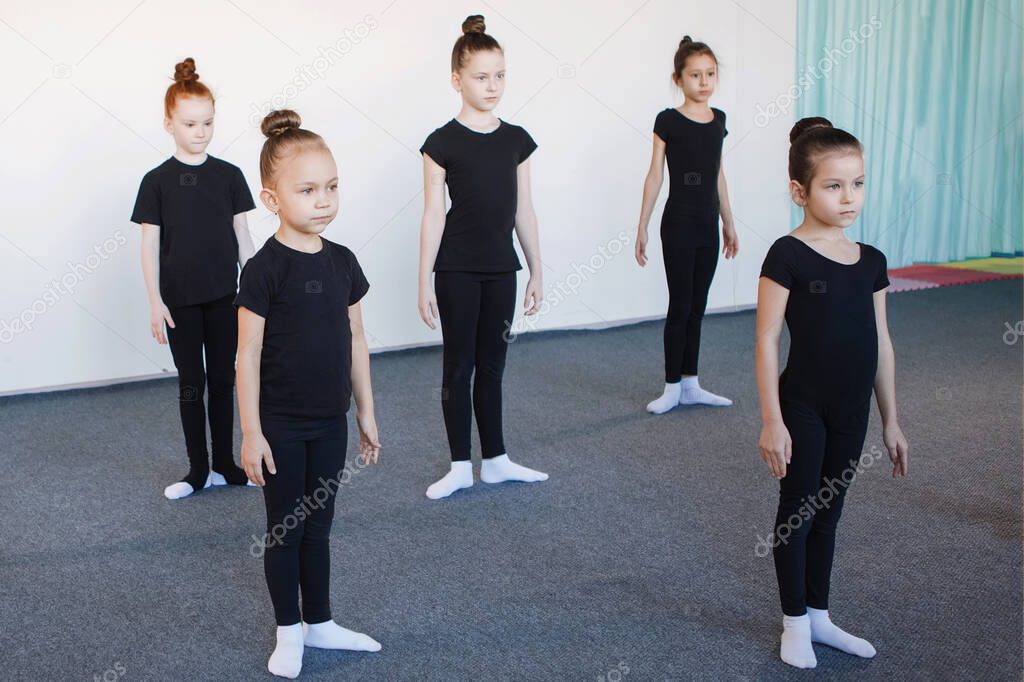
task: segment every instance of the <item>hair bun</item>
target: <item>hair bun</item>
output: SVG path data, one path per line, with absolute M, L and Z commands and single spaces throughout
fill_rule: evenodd
M 299 129 L 301 126 L 301 118 L 295 111 L 286 109 L 272 111 L 265 116 L 261 124 L 261 132 L 268 138 L 278 136 L 292 129 Z
M 823 117 L 807 117 L 801 119 L 795 123 L 790 133 L 790 143 L 793 144 L 799 137 L 816 128 L 833 128 L 832 123 L 827 119 Z
M 684 35 L 682 39 L 679 44 L 680 47 L 686 44 L 692 43 L 693 42 L 692 38 L 688 35 Z
M 175 65 L 174 81 L 178 82 L 194 81 L 199 79 L 198 75 L 195 70 L 196 67 L 195 62 L 192 58 L 187 58 Z
M 475 33 L 486 33 L 486 28 L 484 18 L 482 15 L 471 15 L 462 23 L 462 30 L 464 34 Z

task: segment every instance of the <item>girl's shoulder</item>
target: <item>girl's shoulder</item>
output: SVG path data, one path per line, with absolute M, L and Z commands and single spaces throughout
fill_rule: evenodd
M 717 118 L 726 119 L 726 113 L 722 110 L 715 107 L 711 107 L 712 112 L 713 112 L 715 117 Z
M 169 157 L 160 164 L 146 172 L 143 177 L 143 181 L 157 179 L 168 171 L 173 165 L 174 157 Z
M 886 262 L 886 257 L 883 251 L 872 245 L 860 241 L 863 251 L 861 255 L 877 261 Z
M 526 131 L 525 127 L 511 122 L 506 119 L 500 119 L 502 126 L 506 128 L 508 131 L 521 132 L 525 133 Z
M 231 172 L 229 173 L 237 172 L 241 173 L 240 167 L 230 162 L 220 158 L 208 155 L 208 160 L 213 167 L 223 172 Z
M 457 123 L 453 118 L 446 122 L 442 125 L 432 130 L 427 137 L 428 139 L 448 135 L 454 130 Z
M 338 256 L 347 261 L 357 261 L 357 257 L 353 251 L 344 245 L 336 242 L 334 242 L 321 236 L 325 249 L 328 249 L 330 254 L 333 256 Z

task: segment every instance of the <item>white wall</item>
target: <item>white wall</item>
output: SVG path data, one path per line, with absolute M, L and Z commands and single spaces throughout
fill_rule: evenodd
M 325 235 L 355 250 L 372 285 L 363 307 L 372 349 L 439 343 L 441 335 L 420 323 L 416 309 L 417 230 L 422 207 L 420 145 L 426 135 L 458 112 L 459 98 L 448 86 L 448 61 L 462 18 L 478 11 L 506 50 L 509 84 L 497 115 L 527 127 L 540 146 L 531 161 L 549 307 L 531 329 L 595 326 L 663 315 L 667 299 L 657 233 L 667 182 L 652 219 L 649 266 L 641 271 L 631 253 L 655 113 L 680 101 L 669 80 L 673 52 L 684 32 L 711 44 L 721 59 L 720 87 L 712 102 L 729 116 L 724 159 L 741 245 L 738 259 L 720 262 L 708 308 L 723 310 L 753 304 L 758 268 L 770 242 L 789 228 L 785 164 L 790 114 L 764 124 L 756 112 L 788 89 L 794 75 L 795 1 L 748 0 L 730 3 L 661 0 L 602 3 L 325 2 L 277 3 L 267 1 L 50 3 L 6 0 L 0 13 L 0 59 L 9 66 L 0 98 L 0 131 L 4 147 L 0 183 L 6 215 L 0 227 L 0 394 L 111 382 L 175 371 L 169 351 L 148 335 L 148 308 L 139 262 L 139 228 L 128 221 L 140 178 L 172 153 L 174 144 L 162 128 L 162 97 L 175 63 L 190 55 L 217 98 L 216 134 L 208 152 L 239 165 L 258 194 L 259 108 L 273 99 L 301 113 L 305 126 L 322 134 L 335 152 L 341 175 L 342 210 Z M 258 246 L 276 229 L 263 206 L 248 216 Z M 321 76 L 301 77 L 300 71 L 326 67 Z M 334 57 L 319 56 L 334 45 Z

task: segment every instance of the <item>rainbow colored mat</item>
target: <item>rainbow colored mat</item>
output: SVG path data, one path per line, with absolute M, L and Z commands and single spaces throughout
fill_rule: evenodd
M 982 282 L 1000 279 L 1014 279 L 1024 277 L 1024 257 L 1006 258 L 995 257 L 938 264 L 920 264 L 889 270 L 890 287 L 888 291 L 892 293 L 933 288 L 937 287 Z

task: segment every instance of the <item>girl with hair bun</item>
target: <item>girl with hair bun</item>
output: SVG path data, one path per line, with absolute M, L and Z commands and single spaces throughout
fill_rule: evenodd
M 382 645 L 366 635 L 343 628 L 332 620 L 330 604 L 330 534 L 334 513 L 334 500 L 344 474 L 348 433 L 347 414 L 352 396 L 356 401 L 360 456 L 370 463 L 377 462 L 380 446 L 374 412 L 368 348 L 363 328 L 360 301 L 370 287 L 355 256 L 348 248 L 320 237 L 339 210 L 337 164 L 322 137 L 302 127 L 298 114 L 290 110 L 270 111 L 260 126 L 266 138 L 260 157 L 261 202 L 280 219 L 279 227 L 243 269 L 237 299 L 239 326 L 238 390 L 243 440 L 241 458 L 247 476 L 264 490 L 268 528 L 264 543 L 264 569 L 277 624 L 276 645 L 267 669 L 277 676 L 296 678 L 301 670 L 304 646 L 377 652 Z
M 470 457 L 472 417 L 475 411 L 482 452 L 480 479 L 488 483 L 547 480 L 547 474 L 518 465 L 509 459 L 503 440 L 502 415 L 502 381 L 509 333 L 515 312 L 516 272 L 522 268 L 510 238 L 515 230 L 531 273 L 524 297 L 525 314 L 532 315 L 541 307 L 543 291 L 537 221 L 531 200 L 529 158 L 537 145 L 524 128 L 494 117 L 505 86 L 505 65 L 502 47 L 485 30 L 483 16 L 472 15 L 462 23 L 463 35 L 456 41 L 451 58 L 451 86 L 461 94 L 462 106 L 458 116 L 429 135 L 420 150 L 423 155 L 425 205 L 420 234 L 419 313 L 432 330 L 439 315 L 443 339 L 442 409 L 452 458 L 450 471 L 426 490 L 429 499 L 440 499 L 474 484 Z M 445 182 L 451 197 L 452 207 L 445 213 Z
M 776 240 L 767 253 L 760 274 L 757 315 L 756 372 L 763 424 L 759 442 L 760 454 L 781 486 L 772 543 L 783 614 L 780 654 L 784 662 L 800 668 L 815 668 L 814 641 L 863 658 L 875 656 L 872 644 L 840 629 L 830 621 L 828 601 L 836 531 L 846 491 L 868 454 L 862 455 L 873 390 L 883 425 L 883 441 L 892 464 L 892 477 L 907 475 L 908 443 L 897 421 L 894 352 L 887 326 L 885 289 L 888 285 L 886 257 L 877 248 L 848 239 L 843 231 L 857 219 L 863 205 L 865 176 L 862 145 L 854 136 L 820 117 L 800 119 L 791 130 L 789 160 L 790 191 L 793 201 L 804 209 L 804 220 L 793 232 Z M 786 369 L 778 376 L 779 339 L 784 319 L 790 334 L 790 349 Z
M 198 79 L 193 58 L 188 58 L 175 66 L 174 83 L 167 88 L 164 100 L 164 126 L 175 142 L 175 154 L 143 177 L 131 217 L 142 229 L 142 267 L 151 309 L 150 332 L 159 345 L 168 342 L 178 374 L 180 415 L 189 463 L 188 475 L 163 490 L 167 499 L 180 499 L 211 485 L 246 485 L 246 475 L 233 461 L 234 388 L 237 323 L 232 303 L 236 291 L 239 268 L 252 256 L 254 249 L 245 214 L 256 206 L 240 168 L 205 153 L 214 133 L 214 95 Z M 206 428 L 208 414 L 212 446 L 212 472 L 207 447 Z M 208 403 L 204 413 L 204 393 L 208 389 Z
M 732 216 L 721 158 L 724 138 L 727 134 L 725 112 L 708 106 L 717 82 L 718 62 L 710 47 L 685 35 L 676 50 L 672 79 L 685 96 L 681 107 L 665 109 L 657 115 L 654 126 L 652 159 L 645 181 L 634 256 L 641 267 L 646 265 L 647 228 L 661 187 L 666 159 L 670 177 L 669 197 L 664 207 L 660 229 L 664 263 L 669 293 L 669 305 L 663 332 L 665 384 L 662 395 L 647 405 L 647 411 L 661 415 L 679 405 L 705 404 L 715 406 L 729 406 L 733 401 L 701 388 L 697 377 L 701 327 L 710 288 L 718 261 L 718 221 L 722 221 L 722 249 L 726 258 L 735 257 L 739 247 Z

